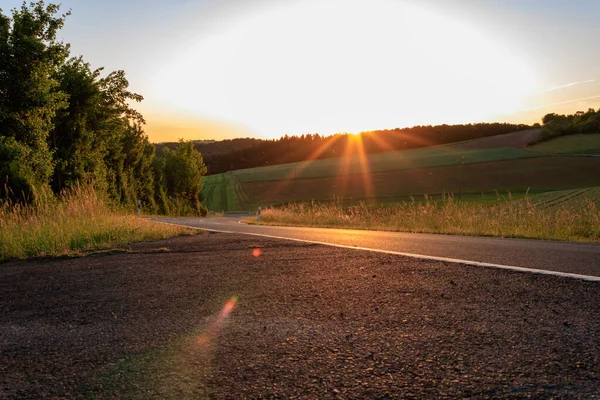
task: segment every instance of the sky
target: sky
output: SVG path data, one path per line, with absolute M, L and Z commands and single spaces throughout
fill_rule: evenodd
M 180 138 L 213 140 L 241 137 L 276 138 L 287 134 L 353 132 L 423 125 L 487 122 L 536 123 L 547 113 L 568 113 L 600 107 L 600 49 L 596 43 L 600 33 L 600 0 L 169 0 L 62 0 L 62 11 L 72 10 L 58 38 L 70 44 L 72 56 L 82 55 L 94 68 L 104 67 L 106 72 L 124 69 L 132 90 L 146 99 L 135 106 L 147 119 L 145 130 L 152 142 L 175 141 Z M 0 0 L 0 6 L 6 15 L 22 1 Z

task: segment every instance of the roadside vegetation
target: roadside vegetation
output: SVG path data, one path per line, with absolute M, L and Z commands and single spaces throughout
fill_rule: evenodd
M 49 189 L 57 196 L 64 190 L 78 184 L 86 184 L 93 181 L 96 188 L 106 194 L 110 200 L 126 207 L 135 206 L 140 200 L 145 210 L 153 213 L 182 215 L 204 215 L 206 211 L 201 204 L 202 176 L 206 174 L 206 167 L 201 154 L 194 149 L 193 143 L 181 141 L 158 156 L 144 131 L 145 118 L 131 105 L 143 101 L 143 96 L 131 91 L 125 72 L 121 70 L 105 73 L 102 68 L 93 69 L 81 56 L 71 56 L 69 45 L 56 39 L 69 14 L 60 14 L 60 6 L 37 1 L 11 10 L 11 15 L 4 15 L 0 8 L 0 188 L 9 188 L 0 194 L 5 199 L 15 203 L 40 203 L 36 195 Z
M 331 227 L 429 233 L 488 236 L 558 240 L 577 242 L 600 242 L 600 188 L 592 188 L 584 190 L 563 191 L 518 199 L 513 199 L 510 193 L 492 205 L 485 202 L 461 201 L 452 196 L 447 196 L 441 200 L 433 200 L 426 198 L 420 201 L 399 202 L 384 208 L 372 208 L 363 204 L 345 208 L 340 201 L 321 203 L 297 203 L 263 210 L 261 224 L 324 227 Z
M 199 231 L 175 226 L 155 223 L 143 218 L 137 217 L 133 212 L 122 207 L 111 205 L 105 194 L 89 186 L 85 187 L 76 186 L 56 197 L 51 193 L 38 193 L 38 202 L 28 205 L 5 202 L 0 205 L 0 262 L 9 259 L 20 259 L 37 256 L 56 256 L 80 254 L 85 252 L 120 247 L 132 242 L 155 240 L 181 235 L 193 235 Z
M 144 100 L 142 96 L 131 91 L 124 70 L 105 73 L 102 68 L 94 69 L 80 56 L 71 56 L 69 45 L 56 39 L 70 12 L 61 15 L 59 5 L 37 1 L 14 8 L 8 16 L 0 8 L 0 259 L 55 255 L 119 246 L 134 241 L 154 239 L 188 232 L 182 229 L 164 226 L 140 218 L 134 215 L 139 201 L 145 213 L 204 216 L 207 210 L 201 205 L 202 178 L 206 170 L 201 154 L 195 150 L 192 143 L 181 141 L 158 156 L 143 129 L 146 120 L 130 105 Z

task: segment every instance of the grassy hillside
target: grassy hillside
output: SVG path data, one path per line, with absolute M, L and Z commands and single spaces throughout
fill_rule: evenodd
M 445 166 L 452 166 L 484 162 L 506 160 L 532 157 L 532 154 L 521 149 L 507 148 L 476 150 L 467 150 L 452 146 L 441 146 L 396 152 L 381 153 L 365 156 L 365 163 L 358 156 L 350 158 L 331 158 L 327 159 L 240 170 L 234 171 L 233 174 L 241 183 L 273 181 L 292 179 L 323 178 L 344 175 L 361 174 L 366 170 L 374 173 Z
M 510 148 L 523 148 L 529 143 L 537 139 L 541 132 L 541 128 L 533 129 L 492 136 L 484 138 L 465 141 L 454 143 L 450 145 L 465 149 L 477 149 Z
M 244 195 L 240 195 L 241 191 L 239 185 L 233 177 L 231 173 L 226 173 L 222 174 L 219 174 L 207 176 L 203 178 L 204 189 L 202 193 L 204 197 L 203 203 L 210 211 L 234 211 L 241 210 L 241 202 Z
M 551 190 L 570 189 L 600 185 L 600 174 L 594 173 L 599 170 L 600 160 L 595 157 L 561 156 L 552 149 L 569 149 L 578 154 L 586 154 L 594 151 L 596 135 L 583 135 L 587 138 L 568 137 L 558 138 L 561 143 L 555 144 L 553 140 L 526 149 L 522 149 L 540 130 L 520 132 L 447 145 L 396 152 L 380 153 L 362 157 L 344 157 L 241 170 L 207 177 L 205 184 L 205 204 L 212 210 L 246 211 L 261 206 L 285 203 L 291 201 L 330 200 L 335 197 L 349 200 L 350 205 L 364 199 L 370 204 L 388 203 L 409 198 L 411 195 L 452 193 L 458 197 L 480 196 L 484 193 L 505 192 L 542 192 Z M 566 147 L 564 139 L 569 140 L 570 145 Z
M 411 195 L 451 193 L 457 196 L 467 193 L 520 192 L 530 191 L 535 192 L 594 186 L 600 185 L 600 174 L 594 173 L 598 169 L 599 161 L 596 157 L 542 157 L 534 158 L 440 167 L 382 172 L 378 173 L 345 175 L 320 178 L 298 179 L 244 183 L 242 187 L 247 196 L 254 202 L 264 205 L 282 203 L 290 201 L 328 200 L 337 197 L 366 200 L 370 204 L 395 201 L 407 198 Z
M 550 154 L 581 154 L 600 155 L 600 133 L 596 134 L 579 134 L 559 137 L 549 141 L 539 143 L 526 149 L 537 153 Z

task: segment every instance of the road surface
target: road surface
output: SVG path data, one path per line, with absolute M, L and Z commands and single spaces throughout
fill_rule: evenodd
M 337 229 L 248 225 L 239 221 L 249 216 L 232 215 L 227 217 L 211 218 L 155 218 L 158 221 L 211 230 L 248 234 L 254 234 L 364 248 L 482 263 L 486 263 L 571 274 L 600 277 L 600 244 L 588 244 L 551 241 L 446 235 Z
M 124 251 L 73 258 L 6 262 L 0 270 L 0 399 L 259 399 L 271 398 L 292 399 L 600 399 L 600 349 L 599 283 L 435 261 L 240 234 L 217 233 L 132 244 Z

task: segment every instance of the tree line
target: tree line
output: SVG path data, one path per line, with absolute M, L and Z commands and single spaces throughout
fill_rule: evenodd
M 549 140 L 561 136 L 576 134 L 595 133 L 600 133 L 600 107 L 596 112 L 593 108 L 589 108 L 587 112 L 579 111 L 570 115 L 565 115 L 553 113 L 546 114 L 542 119 L 543 126 L 542 131 L 539 137 L 533 144 Z
M 195 148 L 203 154 L 208 170 L 208 174 L 216 174 L 238 169 L 281 164 L 301 161 L 309 159 L 317 159 L 343 156 L 349 147 L 360 145 L 366 154 L 390 151 L 396 151 L 444 144 L 530 129 L 532 126 L 521 124 L 495 123 L 475 123 L 477 124 L 420 126 L 363 132 L 357 135 L 345 133 L 340 133 L 330 136 L 323 136 L 319 134 L 304 134 L 300 136 L 290 136 L 286 135 L 279 139 L 269 140 L 247 138 L 213 142 L 195 141 Z M 162 143 L 156 145 L 158 155 L 166 149 L 175 147 L 177 143 Z
M 92 184 L 119 204 L 132 205 L 141 199 L 147 211 L 170 214 L 201 214 L 206 211 L 201 205 L 201 177 L 207 172 L 202 157 L 191 142 L 181 141 L 158 156 L 143 129 L 144 117 L 129 104 L 144 100 L 142 96 L 129 90 L 129 84 L 124 71 L 120 70 L 105 74 L 102 68 L 94 69 L 81 57 L 70 57 L 70 45 L 58 41 L 57 36 L 70 12 L 60 14 L 60 5 L 45 4 L 44 0 L 23 5 L 9 16 L 0 11 L 0 197 L 18 202 L 32 201 L 40 191 L 49 188 L 56 194 L 76 184 Z

